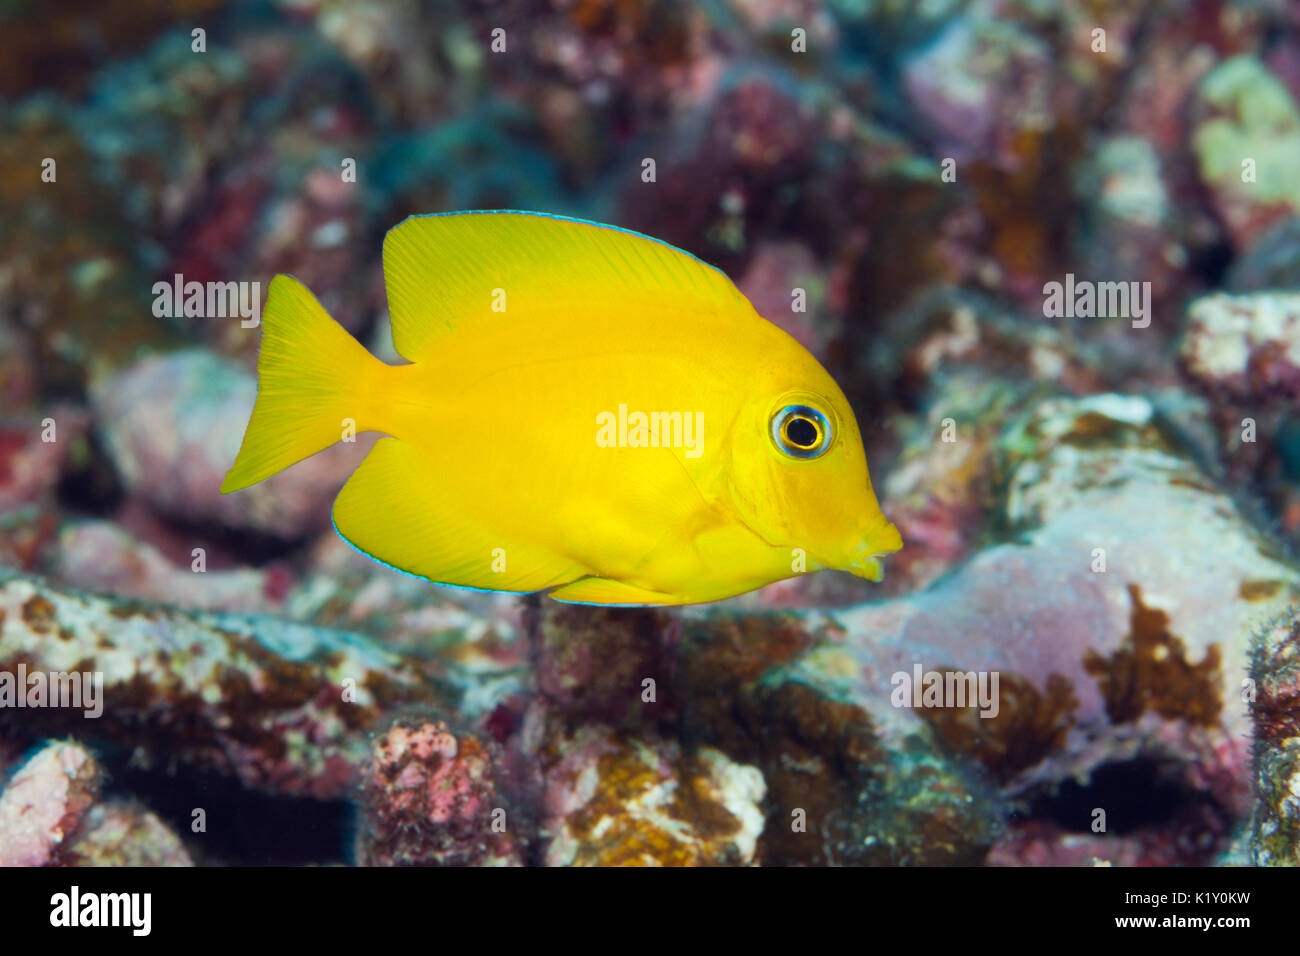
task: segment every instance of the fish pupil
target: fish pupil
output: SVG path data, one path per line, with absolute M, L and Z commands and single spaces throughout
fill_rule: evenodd
M 811 448 L 818 442 L 818 430 L 814 423 L 805 418 L 792 418 L 786 425 L 785 431 L 787 440 L 792 444 L 800 448 Z

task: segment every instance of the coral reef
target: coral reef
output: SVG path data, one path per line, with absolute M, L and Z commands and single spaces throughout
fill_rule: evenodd
M 65 842 L 80 827 L 98 792 L 100 771 L 93 757 L 81 746 L 70 741 L 50 744 L 35 754 L 16 771 L 0 795 L 0 866 L 38 866 L 54 862 L 65 849 Z
M 239 613 L 270 612 L 280 608 L 284 594 L 278 593 L 274 573 L 253 569 L 208 570 L 206 551 L 201 548 L 188 565 L 178 566 L 156 548 L 129 536 L 117 522 L 89 521 L 64 526 L 49 561 L 53 573 L 64 583 L 76 588 L 113 593 L 121 597 L 168 603 L 195 609 Z
M 0 794 L 0 866 L 190 866 L 192 861 L 183 844 L 154 813 L 120 800 L 99 798 L 104 772 L 93 755 L 81 744 L 67 740 L 48 743 L 13 772 Z
M 25 0 L 0 6 L 0 838 L 0 864 L 109 866 L 271 862 L 382 865 L 1112 865 L 1298 864 L 1297 622 L 1300 527 L 1300 21 L 1283 2 L 1045 4 L 1039 0 L 792 0 L 377 3 L 371 0 L 69 2 L 53 13 Z M 598 608 L 440 588 L 367 561 L 332 534 L 329 502 L 374 440 L 360 435 L 233 497 L 217 494 L 254 400 L 259 328 L 241 316 L 156 309 L 156 282 L 242 283 L 258 302 L 275 273 L 295 274 L 352 334 L 394 364 L 381 257 L 383 233 L 410 213 L 514 207 L 597 219 L 662 237 L 728 272 L 760 312 L 814 352 L 854 405 L 881 505 L 906 542 L 879 585 L 846 575 L 804 575 L 708 608 Z M 20 673 L 102 679 L 98 705 L 17 707 Z M 1125 288 L 1112 309 L 1052 311 L 1048 288 L 1065 281 Z M 238 815 L 252 837 L 188 830 L 198 802 Z M 926 673 L 962 676 L 927 704 Z
M 710 747 L 685 754 L 676 743 L 621 738 L 590 726 L 566 740 L 550 742 L 557 752 L 543 757 L 542 770 L 547 779 L 545 804 L 551 816 L 546 827 L 554 834 L 546 852 L 547 865 L 609 866 L 646 865 L 746 865 L 754 862 L 756 843 L 764 822 L 760 807 L 765 791 L 763 775 L 754 767 L 737 764 Z
M 183 843 L 154 813 L 123 801 L 110 801 L 96 804 L 84 816 L 80 828 L 66 850 L 69 865 L 97 867 L 124 866 L 171 867 L 192 866 L 193 862 Z
M 194 614 L 55 590 L 34 580 L 9 575 L 0 578 L 0 672 L 102 674 L 102 715 L 85 721 L 81 709 L 46 710 L 43 725 L 74 727 L 80 734 L 140 748 L 140 754 L 166 763 L 178 760 L 232 774 L 249 786 L 328 799 L 347 792 L 368 752 L 366 733 L 389 707 L 438 702 L 440 695 L 431 677 L 401 666 L 397 655 L 358 635 L 323 630 L 270 618 Z M 0 709 L 0 722 L 11 725 L 22 712 Z
M 1213 424 L 1218 432 L 1221 458 L 1228 475 L 1237 483 L 1250 482 L 1271 501 L 1279 530 L 1293 542 L 1300 534 L 1300 434 L 1295 412 L 1296 398 L 1300 393 L 1300 295 L 1273 292 L 1234 295 L 1217 294 L 1200 298 L 1190 305 L 1180 354 L 1190 376 L 1213 403 Z
M 397 722 L 371 742 L 371 759 L 363 769 L 361 819 L 356 860 L 363 865 L 517 865 L 521 860 L 520 844 L 511 832 L 509 815 L 497 793 L 494 781 L 494 760 L 489 746 L 468 734 L 455 734 L 442 721 Z
M 1242 697 L 1248 704 L 1253 723 L 1254 774 L 1258 797 L 1252 822 L 1251 849 L 1255 862 L 1262 865 L 1300 865 L 1300 622 L 1293 610 L 1261 631 L 1252 649 L 1250 680 L 1243 689 Z
M 1198 88 L 1196 106 L 1201 117 L 1191 135 L 1201 177 L 1211 190 L 1216 209 L 1235 244 L 1248 248 L 1271 226 L 1300 209 L 1300 185 L 1291 173 L 1293 156 L 1300 147 L 1300 107 L 1282 82 L 1256 57 L 1240 56 L 1224 62 L 1202 80 Z

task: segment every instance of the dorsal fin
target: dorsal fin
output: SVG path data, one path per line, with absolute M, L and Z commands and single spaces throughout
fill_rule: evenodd
M 507 318 L 601 304 L 615 318 L 620 302 L 644 303 L 649 296 L 704 317 L 740 308 L 751 317 L 753 308 L 724 273 L 670 244 L 618 227 L 549 214 L 505 210 L 411 216 L 385 235 L 383 261 L 395 349 L 413 363 L 428 355 L 443 335 L 478 320 L 502 321 Z M 497 289 L 504 293 L 505 316 L 492 307 L 502 299 Z

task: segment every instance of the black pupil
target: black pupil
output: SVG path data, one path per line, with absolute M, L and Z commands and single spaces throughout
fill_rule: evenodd
M 808 448 L 814 446 L 818 440 L 818 430 L 812 422 L 805 418 L 792 418 L 786 425 L 785 431 L 787 439 L 794 445 L 801 448 Z

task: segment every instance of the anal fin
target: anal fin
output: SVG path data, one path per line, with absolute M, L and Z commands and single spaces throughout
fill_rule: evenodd
M 670 605 L 683 603 L 681 599 L 669 594 L 641 588 L 611 579 L 596 577 L 585 577 L 550 592 L 548 596 L 563 602 L 618 606 Z
M 534 592 L 581 577 L 588 570 L 574 560 L 508 534 L 476 518 L 439 479 L 438 465 L 411 443 L 388 437 L 381 439 L 341 490 L 333 506 L 335 530 L 357 549 L 380 563 L 440 584 L 493 591 Z

